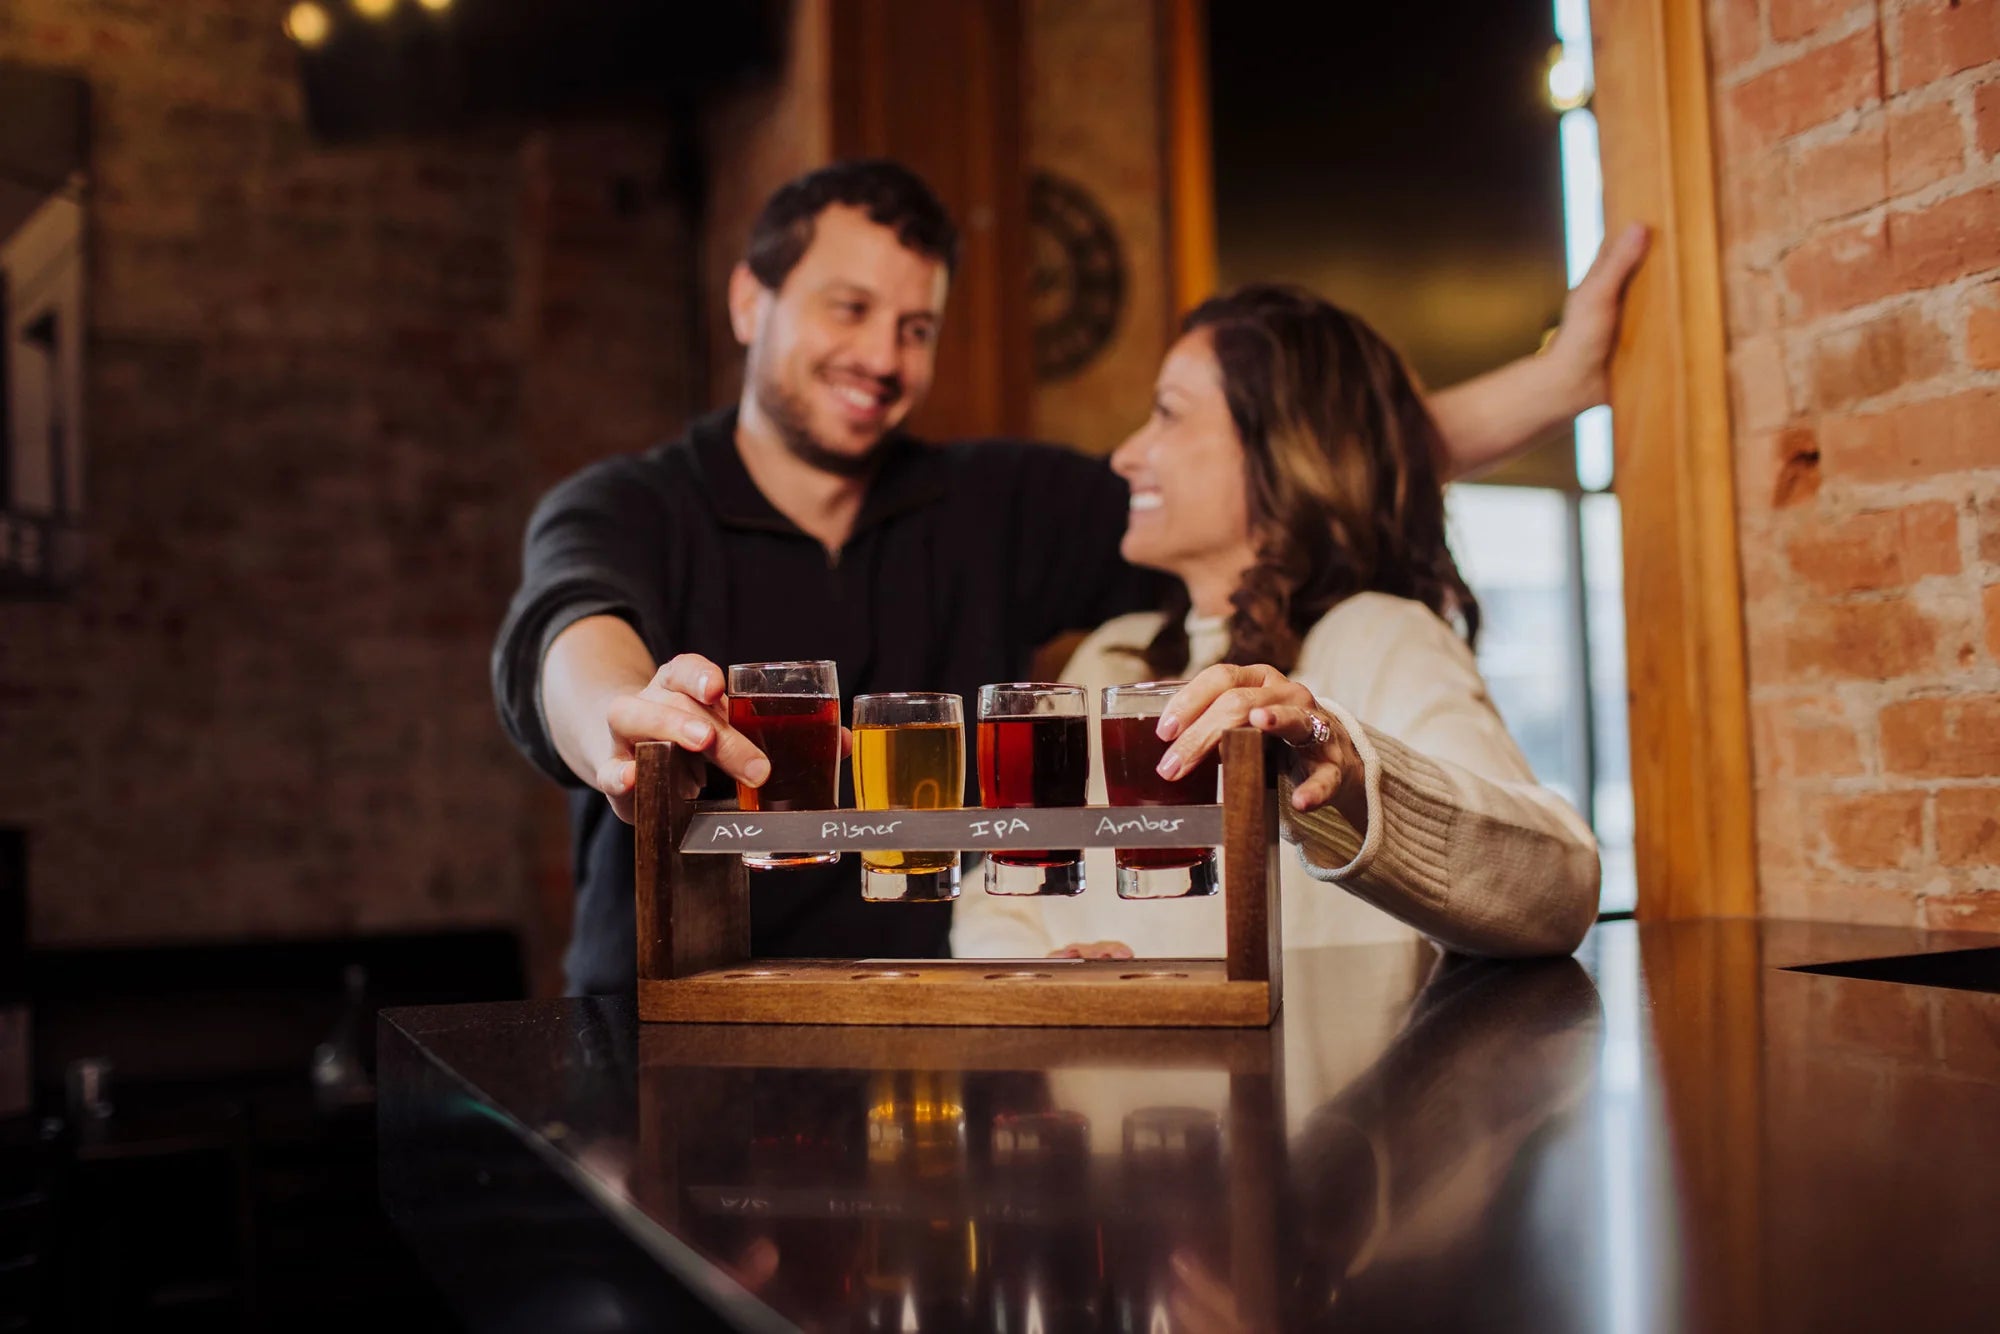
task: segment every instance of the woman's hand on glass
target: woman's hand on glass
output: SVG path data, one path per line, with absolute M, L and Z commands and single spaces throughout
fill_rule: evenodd
M 1162 778 L 1176 779 L 1217 745 L 1225 732 L 1245 725 L 1285 741 L 1292 750 L 1294 786 L 1290 804 L 1300 813 L 1331 804 L 1359 831 L 1365 832 L 1366 806 L 1363 764 L 1350 736 L 1338 719 L 1320 706 L 1312 691 L 1271 666 L 1218 664 L 1198 674 L 1172 698 L 1160 718 L 1156 734 L 1171 744 L 1157 767 Z

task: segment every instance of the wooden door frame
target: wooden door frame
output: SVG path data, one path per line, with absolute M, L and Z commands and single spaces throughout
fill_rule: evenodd
M 1623 526 L 1628 689 L 1639 917 L 1653 919 L 1755 915 L 1758 907 L 1752 775 L 1733 455 L 1726 377 L 1726 341 L 1710 123 L 1710 85 L 1702 7 L 1673 0 L 1591 0 L 1607 235 L 1634 218 L 1653 227 L 1652 251 L 1630 287 L 1611 378 L 1617 476 Z M 1206 0 L 1158 0 L 1170 282 L 1177 313 L 1214 289 L 1216 268 L 1206 51 Z

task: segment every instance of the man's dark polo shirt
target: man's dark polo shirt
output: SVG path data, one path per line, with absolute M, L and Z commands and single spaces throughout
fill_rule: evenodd
M 590 614 L 617 614 L 632 624 L 658 662 L 691 651 L 721 663 L 827 658 L 837 661 L 845 721 L 854 694 L 894 690 L 946 690 L 965 696 L 969 713 L 980 684 L 1021 679 L 1035 648 L 1057 635 L 1153 604 L 1158 584 L 1119 558 L 1128 488 L 1102 461 L 1057 447 L 998 440 L 935 446 L 893 435 L 847 543 L 836 558 L 777 511 L 752 482 L 734 445 L 734 410 L 701 418 L 679 442 L 588 466 L 545 495 L 527 526 L 523 578 L 493 651 L 493 681 L 503 725 L 523 754 L 571 791 L 576 909 L 566 968 L 573 995 L 629 989 L 635 974 L 632 835 L 599 794 L 580 786 L 554 749 L 539 709 L 539 670 L 549 644 L 565 627 Z M 946 953 L 950 910 L 941 906 L 866 904 L 859 896 L 857 858 L 833 866 L 751 874 L 753 949 L 768 957 L 934 957 Z M 842 765 L 842 804 L 852 805 L 851 777 Z

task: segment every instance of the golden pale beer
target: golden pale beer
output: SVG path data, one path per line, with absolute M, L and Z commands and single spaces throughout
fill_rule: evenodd
M 912 810 L 957 809 L 963 806 L 964 780 L 963 727 L 956 723 L 917 723 L 886 726 L 859 726 L 853 729 L 852 763 L 858 810 Z M 871 870 L 900 874 L 939 873 L 956 865 L 956 852 L 863 851 L 863 865 Z

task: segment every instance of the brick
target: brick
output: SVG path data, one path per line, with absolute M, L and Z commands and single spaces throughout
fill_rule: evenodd
M 1805 53 L 1790 62 L 1759 74 L 1728 92 L 1725 104 L 1730 122 L 1728 140 L 1754 150 L 1850 111 L 1879 101 L 1879 50 L 1873 31 L 1866 31 Z
M 1985 626 L 1985 642 L 1988 656 L 2000 664 L 2000 585 L 1988 585 L 1982 591 L 1982 609 Z
M 2000 4 L 1994 0 L 1911 0 L 1890 18 L 1889 45 L 1895 53 L 1890 90 L 1900 92 L 2000 58 Z
M 1708 30 L 1712 66 L 1717 74 L 1725 73 L 1744 63 L 1761 48 L 1763 41 L 1758 0 L 1710 0 L 1708 7 Z
M 1789 701 L 1764 705 L 1756 714 L 1759 755 L 1768 757 L 1772 777 L 1813 779 L 1856 776 L 1864 771 L 1858 736 L 1834 699 L 1809 703 Z
M 1932 930 L 1955 930 L 2000 933 L 2000 890 L 1968 890 L 1925 897 L 1921 902 L 1922 926 Z
M 1867 6 L 1854 0 L 1769 0 L 1769 21 L 1771 37 L 1778 42 L 1794 41 L 1826 28 Z
M 1975 866 L 2000 866 L 2000 785 L 1974 788 L 1941 790 L 1936 794 L 1937 851 L 1939 862 L 1948 865 Z
M 1835 861 L 1854 870 L 1887 870 L 1914 867 L 1923 861 L 1922 819 L 1926 796 L 1923 792 L 1878 792 L 1855 797 L 1828 798 L 1819 803 L 1820 831 Z
M 1810 604 L 1800 610 L 1790 624 L 1779 628 L 1783 669 L 1792 679 L 1836 679 L 1885 680 L 1935 668 L 1940 630 L 1930 617 L 1905 598 L 1877 601 Z
M 1885 706 L 1880 715 L 1881 746 L 1884 769 L 1889 772 L 1908 776 L 1941 778 L 1986 777 L 2000 775 L 2000 695 L 1967 695 L 1958 697 L 1910 699 Z
M 2000 563 L 2000 493 L 1994 493 L 1987 496 L 1979 502 L 1977 512 L 1978 528 L 1978 547 L 1980 559 L 1989 562 Z
M 2000 466 L 2000 390 L 1979 389 L 1909 404 L 1876 413 L 1835 416 L 1823 419 L 1819 432 L 1822 465 L 1829 474 L 1860 481 L 1888 481 Z
M 1821 336 L 1814 345 L 1811 377 L 1812 405 L 1823 409 L 1843 407 L 1936 376 L 1948 368 L 1952 360 L 1946 334 L 1914 308 L 1905 307 L 1856 326 Z
M 1973 106 L 1976 151 L 1981 155 L 1990 156 L 2000 151 L 2000 80 L 1981 85 L 1974 91 Z
M 1803 531 L 1787 545 L 1787 558 L 1793 572 L 1811 588 L 1837 594 L 1904 586 L 1928 575 L 1956 573 L 1960 568 L 1956 507 L 1948 502 L 1937 501 L 1891 510 L 1862 513 L 1844 521 Z
M 1887 196 L 1886 181 L 1889 156 L 1886 133 L 1880 121 L 1819 144 L 1797 148 L 1792 174 L 1792 192 L 1800 221 L 1808 225 L 1851 214 L 1881 203 Z
M 1974 367 L 1982 369 L 2000 369 L 2000 284 L 1990 283 L 1971 291 L 1966 298 L 1965 340 L 1968 360 Z
M 1790 172 L 1782 150 L 1772 150 L 1745 160 L 1732 161 L 1730 169 L 1723 174 L 1722 205 L 1722 226 L 1725 243 L 1754 245 L 1761 241 L 1788 239 L 1797 226 Z
M 1883 218 L 1873 217 L 1832 229 L 1798 245 L 1784 259 L 1780 268 L 1785 283 L 1798 303 L 1802 317 L 1811 319 L 1873 301 L 1905 289 L 1897 279 L 1888 248 L 1888 232 Z
M 1745 341 L 1732 356 L 1732 385 L 1736 392 L 1737 424 L 1751 430 L 1765 430 L 1782 426 L 1792 416 L 1782 346 L 1775 336 Z
M 1887 123 L 1887 183 L 1889 197 L 1906 194 L 1958 173 L 1964 166 L 1964 136 L 1956 109 L 1948 103 L 1939 102 L 1915 108 L 1891 110 Z
M 1732 339 L 1752 336 L 1776 327 L 1781 323 L 1783 304 L 1782 287 L 1771 269 L 1732 264 L 1732 274 L 1724 293 L 1728 331 Z
M 1816 433 L 1810 426 L 1795 426 L 1778 433 L 1768 446 L 1774 465 L 1769 501 L 1775 510 L 1803 504 L 1818 494 L 1821 478 L 1821 453 Z
M 1930 288 L 1972 272 L 2000 265 L 2000 184 L 1949 197 L 1920 210 L 1890 213 L 1887 223 L 1887 247 L 1894 259 L 1893 278 L 1900 290 Z

